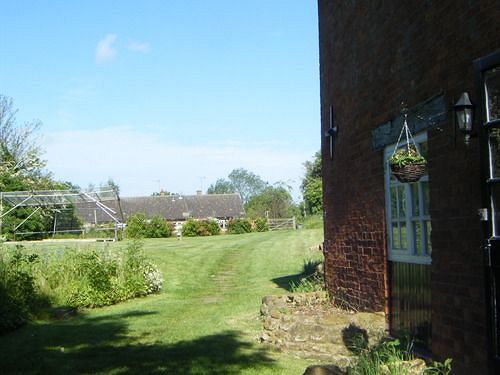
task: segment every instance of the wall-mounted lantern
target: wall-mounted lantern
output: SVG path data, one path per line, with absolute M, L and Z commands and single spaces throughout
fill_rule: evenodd
M 473 115 L 473 110 L 474 106 L 470 101 L 468 93 L 464 92 L 454 106 L 455 114 L 458 127 L 465 137 L 465 144 L 469 145 L 470 138 L 472 133 Z

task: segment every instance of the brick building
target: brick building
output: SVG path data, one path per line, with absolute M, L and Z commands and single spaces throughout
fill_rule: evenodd
M 413 1 L 347 1 L 319 0 L 322 153 L 325 215 L 325 272 L 328 287 L 333 294 L 359 309 L 386 311 L 389 330 L 394 336 L 409 332 L 438 359 L 453 358 L 455 372 L 459 374 L 499 373 L 500 339 L 500 295 L 495 286 L 499 284 L 500 220 L 495 206 L 500 190 L 500 129 L 500 4 L 499 0 Z M 427 174 L 416 183 L 401 183 L 391 177 L 387 161 L 393 151 L 403 123 L 399 105 L 404 100 L 407 104 L 409 125 L 418 148 L 428 161 Z M 456 124 L 454 105 L 465 91 L 474 105 L 472 136 L 468 144 Z

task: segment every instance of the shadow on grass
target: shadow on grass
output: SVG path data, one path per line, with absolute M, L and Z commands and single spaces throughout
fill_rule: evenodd
M 157 342 L 141 344 L 140 340 L 148 336 L 148 331 L 141 337 L 128 336 L 126 318 L 138 318 L 156 313 L 135 311 L 128 314 L 99 317 L 80 316 L 66 321 L 30 325 L 17 332 L 0 337 L 0 374 L 66 374 L 73 373 L 166 374 L 206 374 L 210 375 L 221 374 L 239 374 L 243 369 L 252 368 L 257 370 L 274 365 L 273 361 L 262 348 L 255 347 L 253 343 L 243 341 L 238 331 L 228 331 L 191 340 L 172 343 Z
M 310 260 L 304 260 L 303 268 L 302 272 L 297 274 L 284 276 L 276 278 L 271 279 L 277 286 L 290 292 L 293 291 L 293 285 L 297 285 L 304 279 L 309 277 L 313 275 L 317 272 L 318 266 L 323 263 L 321 260 Z
M 304 276 L 303 272 L 298 274 L 290 275 L 275 278 L 271 279 L 272 283 L 273 281 L 277 286 L 290 292 L 292 292 L 292 286 L 298 284 Z

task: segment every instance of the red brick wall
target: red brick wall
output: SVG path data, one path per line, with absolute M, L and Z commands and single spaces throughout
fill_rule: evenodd
M 343 1 L 319 0 L 320 57 L 322 133 L 325 217 L 325 266 L 327 285 L 333 293 L 339 291 L 348 302 L 365 310 L 384 310 L 388 292 L 385 277 L 387 265 L 383 165 L 382 151 L 373 151 L 371 131 L 379 125 L 398 115 L 400 102 L 404 99 L 411 107 L 441 92 L 451 106 L 463 91 L 468 91 L 473 101 L 479 105 L 479 94 L 475 85 L 474 60 L 500 49 L 500 2 L 496 0 L 472 1 L 461 0 L 451 1 Z M 479 138 L 473 138 L 469 147 L 465 146 L 460 135 L 456 135 L 451 122 L 428 132 L 430 194 L 432 226 L 432 350 L 438 358 L 453 357 L 456 373 L 485 373 L 487 364 L 487 340 L 488 330 L 483 257 L 480 247 L 484 238 L 476 211 L 482 206 L 480 145 Z M 339 128 L 332 161 L 329 155 L 329 142 L 323 135 L 328 128 L 329 105 L 334 107 L 336 124 Z M 480 121 L 476 115 L 476 129 Z

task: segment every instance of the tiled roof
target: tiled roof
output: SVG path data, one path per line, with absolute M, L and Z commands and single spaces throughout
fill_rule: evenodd
M 106 206 L 117 212 L 114 216 L 124 223 L 129 216 L 138 213 L 143 213 L 148 218 L 159 215 L 165 217 L 167 220 L 176 221 L 184 220 L 190 217 L 199 219 L 210 218 L 238 218 L 244 216 L 244 208 L 239 194 L 208 194 L 204 195 L 182 195 L 160 196 L 134 197 L 124 197 L 120 198 L 120 206 L 117 201 L 110 201 L 104 202 Z M 86 223 L 95 223 L 96 219 L 98 223 L 111 221 L 111 218 L 99 209 L 93 204 L 81 204 L 76 206 L 77 215 Z

